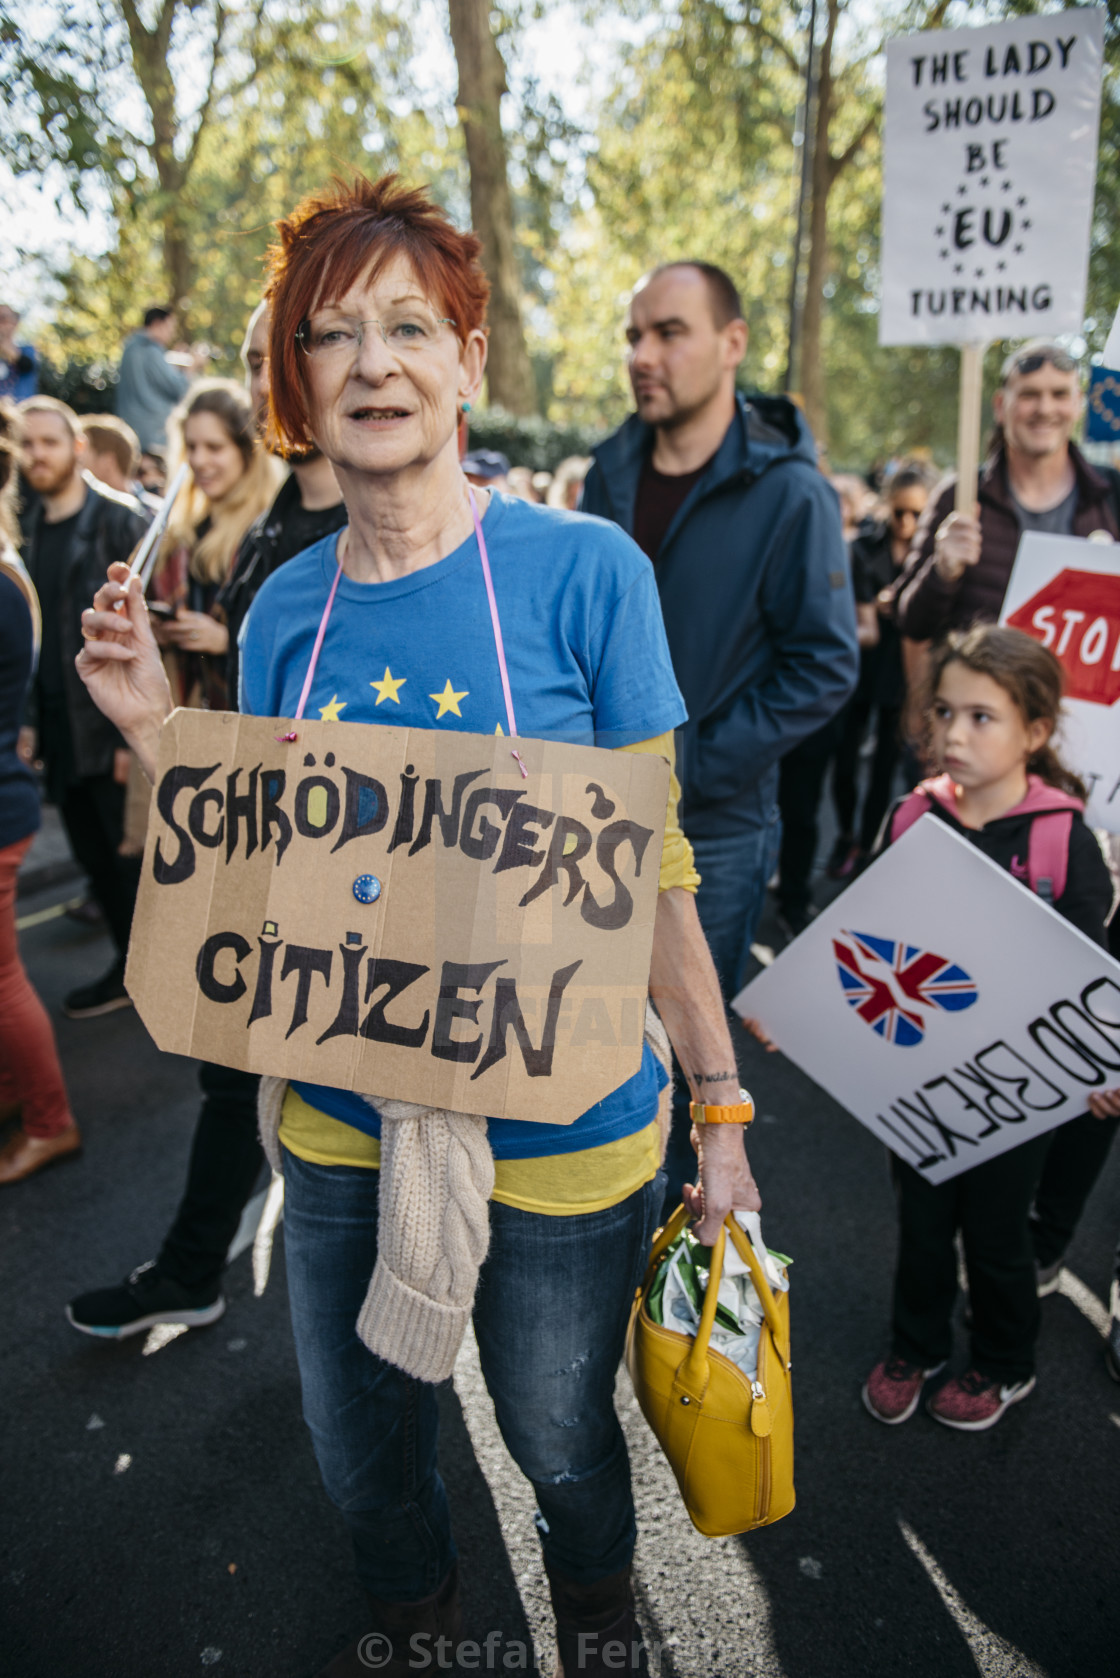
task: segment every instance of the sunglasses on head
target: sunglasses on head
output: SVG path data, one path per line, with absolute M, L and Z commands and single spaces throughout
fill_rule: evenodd
M 1046 365 L 1051 365 L 1059 373 L 1070 373 L 1077 370 L 1077 361 L 1066 352 L 1058 349 L 1053 349 L 1023 355 L 1012 363 L 1008 371 L 1008 377 L 1012 373 L 1027 375 L 1034 373 Z

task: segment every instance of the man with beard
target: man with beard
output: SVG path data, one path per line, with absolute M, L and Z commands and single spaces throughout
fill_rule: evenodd
M 42 608 L 42 648 L 34 695 L 39 754 L 45 762 L 47 794 L 58 806 L 75 858 L 86 872 L 116 948 L 114 964 L 96 982 L 74 988 L 64 999 L 64 1011 L 73 1018 L 92 1017 L 132 1005 L 124 986 L 124 965 L 139 879 L 140 858 L 120 855 L 129 756 L 119 733 L 93 705 L 74 665 L 82 646 L 81 615 L 113 562 L 127 561 L 146 529 L 147 516 L 135 498 L 113 491 L 83 470 L 87 444 L 78 416 L 61 401 L 38 395 L 20 405 L 24 434 L 23 474 L 38 498 L 29 525 L 24 555 Z
M 665 264 L 639 283 L 631 299 L 626 327 L 629 372 L 637 412 L 595 451 L 584 489 L 581 510 L 611 518 L 632 536 L 653 562 L 675 674 L 689 712 L 678 735 L 682 826 L 693 847 L 700 880 L 696 905 L 727 1000 L 738 990 L 778 849 L 777 773 L 782 756 L 832 718 L 854 687 L 858 671 L 854 606 L 836 494 L 817 470 L 815 444 L 798 409 L 785 398 L 745 398 L 735 390 L 736 371 L 746 351 L 747 331 L 737 290 L 727 273 L 704 261 Z M 678 1205 L 682 1180 L 693 1180 L 687 1085 L 680 1078 L 668 1155 L 668 1211 Z M 708 1100 L 722 1103 L 739 1085 L 735 1068 L 713 1068 Z
M 219 1320 L 226 1308 L 220 1282 L 230 1246 L 259 1175 L 263 1157 L 257 1133 L 257 1075 L 202 1062 L 199 1077 L 204 1099 L 195 1132 L 184 1195 L 157 1259 L 140 1266 L 120 1285 L 87 1293 L 71 1300 L 66 1313 L 73 1327 L 98 1337 L 122 1339 L 165 1321 L 201 1327 Z M 347 513 L 331 465 L 316 450 L 291 461 L 291 472 L 269 510 L 250 527 L 217 601 L 229 627 L 228 692 L 234 705 L 239 689 L 238 636 L 256 593 L 270 574 L 293 556 L 346 525 Z M 263 302 L 250 318 L 242 350 L 259 433 L 265 435 L 269 406 L 268 309 Z

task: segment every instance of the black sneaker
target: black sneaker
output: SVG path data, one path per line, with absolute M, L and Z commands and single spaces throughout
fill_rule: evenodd
M 68 1017 L 77 1019 L 95 1017 L 134 1005 L 124 986 L 124 961 L 119 961 L 98 980 L 90 984 L 76 988 L 63 999 L 63 1011 Z
M 161 1323 L 184 1324 L 189 1327 L 206 1326 L 215 1322 L 225 1313 L 225 1302 L 221 1291 L 188 1289 L 160 1273 L 154 1260 L 137 1268 L 120 1286 L 82 1294 L 67 1305 L 66 1314 L 71 1325 L 82 1332 L 101 1338 L 123 1339 Z

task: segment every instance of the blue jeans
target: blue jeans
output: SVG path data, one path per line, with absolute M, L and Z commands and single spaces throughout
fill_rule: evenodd
M 735 836 L 691 839 L 701 883 L 697 893 L 697 910 L 716 968 L 726 1003 L 738 992 L 764 906 L 767 883 L 777 863 L 782 828 L 776 808 L 768 824 Z M 680 1204 L 682 1183 L 695 1181 L 696 1157 L 690 1141 L 689 1090 L 679 1066 L 675 1064 L 672 1127 L 664 1165 L 667 1183 L 663 1212 L 666 1217 Z M 726 1099 L 738 1100 L 737 1085 Z
M 491 1242 L 475 1301 L 474 1324 L 484 1374 L 505 1443 L 536 1491 L 542 1548 L 549 1566 L 578 1583 L 592 1583 L 624 1567 L 631 1559 L 636 1533 L 628 1454 L 612 1401 L 633 1294 L 642 1276 L 664 1189 L 660 1175 L 624 1201 L 602 1212 L 554 1218 L 490 1203 Z M 379 1171 L 308 1163 L 285 1150 L 285 1247 L 291 1313 L 302 1387 L 303 1406 L 326 1491 L 348 1523 L 362 1585 L 381 1600 L 413 1602 L 436 1590 L 455 1558 L 445 1491 L 438 1472 L 436 1387 L 414 1379 L 370 1353 L 354 1329 L 377 1255 Z

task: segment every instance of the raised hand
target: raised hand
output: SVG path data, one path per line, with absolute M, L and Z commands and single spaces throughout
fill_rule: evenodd
M 972 514 L 954 512 L 943 521 L 936 533 L 934 549 L 936 572 L 946 582 L 953 583 L 958 581 L 969 567 L 978 563 L 981 554 L 982 538 L 978 506 Z
M 108 580 L 96 593 L 92 607 L 82 612 L 83 647 L 75 666 L 98 708 L 117 726 L 137 755 L 146 774 L 154 781 L 159 729 L 172 708 L 171 694 L 149 620 L 139 579 L 131 577 L 128 565 L 119 562 L 109 567 Z

